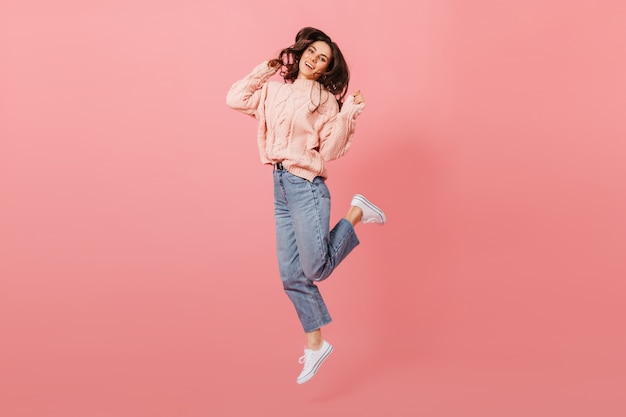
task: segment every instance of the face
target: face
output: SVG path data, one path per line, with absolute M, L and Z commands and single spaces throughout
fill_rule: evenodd
M 298 78 L 304 78 L 312 80 L 315 80 L 325 73 L 332 58 L 332 51 L 329 45 L 322 41 L 317 41 L 309 45 L 302 55 L 299 62 L 299 69 Z

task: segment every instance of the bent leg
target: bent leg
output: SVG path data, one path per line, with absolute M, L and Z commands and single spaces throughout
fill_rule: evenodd
M 331 205 L 330 194 L 324 180 L 319 176 L 312 182 L 293 176 L 288 178 L 287 200 L 292 219 L 293 227 L 304 274 L 312 281 L 321 281 L 328 278 L 345 257 L 360 243 L 350 220 L 341 219 L 330 232 L 329 229 L 330 211 Z

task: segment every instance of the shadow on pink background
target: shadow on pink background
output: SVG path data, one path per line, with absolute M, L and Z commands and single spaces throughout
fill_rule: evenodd
M 626 224 L 624 99 L 626 92 L 624 47 L 626 6 L 620 1 L 533 1 L 510 5 L 495 1 L 333 2 L 322 0 L 314 4 L 236 1 L 213 5 L 197 1 L 32 2 L 3 1 L 0 18 L 0 415 L 8 417 L 171 417 L 263 415 L 284 416 L 623 416 L 626 411 L 626 341 L 624 323 Z M 295 385 L 304 340 L 294 312 L 281 287 L 275 262 L 270 168 L 260 165 L 255 142 L 256 122 L 226 107 L 225 94 L 232 83 L 291 42 L 298 28 L 316 25 L 339 43 L 352 69 L 352 90 L 361 89 L 367 102 L 350 154 L 329 165 L 334 219 L 343 215 L 355 191 L 369 196 L 386 210 L 389 220 L 384 227 L 360 225 L 361 245 L 322 287 L 334 321 L 324 332 L 337 350 L 310 384 Z

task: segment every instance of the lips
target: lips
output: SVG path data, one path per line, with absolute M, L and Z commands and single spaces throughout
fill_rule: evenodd
M 308 68 L 313 70 L 314 68 L 314 66 L 307 62 L 305 62 L 305 64 Z

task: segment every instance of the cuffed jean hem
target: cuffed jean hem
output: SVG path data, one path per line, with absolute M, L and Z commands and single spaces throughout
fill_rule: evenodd
M 330 317 L 326 320 L 315 323 L 308 323 L 305 327 L 303 324 L 303 329 L 305 333 L 310 333 L 323 327 L 331 323 L 332 319 L 330 319 Z

